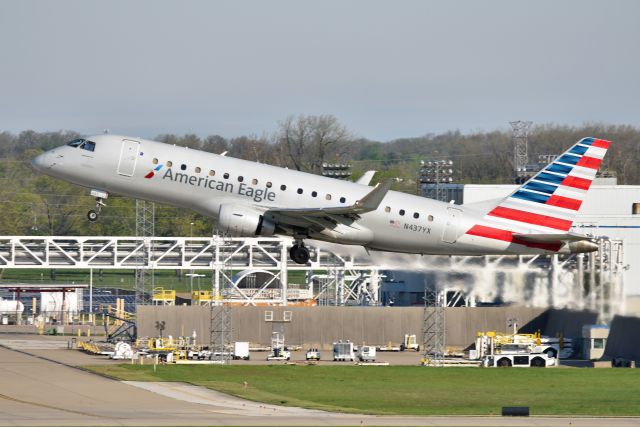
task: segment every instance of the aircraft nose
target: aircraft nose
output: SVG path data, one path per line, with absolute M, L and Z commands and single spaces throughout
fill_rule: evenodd
M 47 158 L 49 157 L 47 152 L 44 153 L 39 155 L 32 159 L 31 164 L 36 170 L 41 170 L 47 167 L 48 165 Z

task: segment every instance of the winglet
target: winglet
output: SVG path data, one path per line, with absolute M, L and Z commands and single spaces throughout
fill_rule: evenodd
M 369 185 L 372 179 L 376 172 L 375 170 L 369 170 L 364 173 L 356 182 L 358 184 L 365 185 Z
M 358 211 L 363 213 L 373 211 L 377 209 L 389 190 L 392 184 L 393 180 L 389 179 L 381 183 L 379 183 L 366 195 L 361 199 L 356 202 L 354 206 Z

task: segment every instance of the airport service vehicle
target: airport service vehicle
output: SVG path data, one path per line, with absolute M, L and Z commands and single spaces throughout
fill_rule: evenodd
M 267 358 L 268 361 L 279 360 L 284 360 L 289 361 L 291 357 L 291 355 L 289 351 L 284 349 L 285 348 L 273 348 L 270 354 Z
M 416 338 L 415 334 L 408 335 L 410 334 L 405 334 L 404 336 L 404 340 L 400 347 L 401 352 L 402 351 L 409 350 L 419 351 L 419 345 Z
M 475 351 L 470 352 L 470 358 L 480 359 L 495 352 L 498 352 L 515 344 L 526 347 L 529 353 L 545 353 L 550 358 L 570 358 L 573 354 L 573 344 L 571 338 L 566 338 L 546 337 L 539 334 L 526 334 L 522 333 L 506 334 L 490 331 L 488 332 L 479 332 L 476 338 Z
M 355 361 L 355 356 L 354 347 L 353 343 L 347 340 L 348 341 L 339 341 L 333 343 L 333 361 Z
M 542 170 L 504 199 L 472 204 L 456 205 L 390 190 L 392 179 L 370 187 L 371 173 L 354 183 L 138 138 L 103 134 L 75 140 L 33 158 L 32 165 L 41 172 L 90 189 L 97 206 L 86 215 L 91 222 L 97 220 L 110 193 L 188 208 L 217 221 L 219 232 L 233 236 L 256 236 L 287 235 L 295 240 L 288 254 L 295 263 L 306 264 L 311 255 L 303 242 L 306 238 L 348 245 L 359 245 L 371 250 L 429 255 L 474 255 L 583 253 L 596 251 L 599 247 L 587 236 L 571 232 L 571 227 L 610 143 L 601 139 L 583 138 Z
M 483 366 L 488 367 L 547 367 L 556 365 L 556 358 L 550 357 L 545 353 L 532 353 L 527 345 L 515 344 L 507 344 L 502 347 L 501 351 L 487 356 L 483 360 Z
M 249 346 L 249 342 L 235 342 L 234 344 L 234 348 L 233 359 L 236 360 L 248 360 L 250 359 Z
M 358 359 L 362 362 L 374 362 L 376 358 L 376 348 L 373 346 L 368 346 L 364 345 L 359 349 L 358 354 Z
M 382 345 L 377 347 L 377 350 L 381 352 L 398 352 L 402 351 L 401 347 L 402 347 L 401 343 L 400 345 L 393 344 L 389 341 L 386 345 Z
M 313 361 L 311 360 L 319 361 L 321 356 L 320 351 L 316 348 L 311 348 L 306 352 L 305 359 L 308 361 Z
M 279 332 L 272 332 L 271 345 L 271 350 L 270 354 L 267 358 L 267 360 L 290 360 L 290 353 L 285 345 L 285 339 L 283 334 Z

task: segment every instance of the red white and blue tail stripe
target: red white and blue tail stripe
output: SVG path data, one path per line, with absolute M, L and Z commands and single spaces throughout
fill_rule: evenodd
M 549 234 L 554 235 L 568 233 L 583 202 L 610 143 L 609 141 L 593 138 L 584 138 L 577 143 L 501 202 L 486 215 L 481 222 L 473 226 L 466 234 L 509 242 L 542 249 L 557 251 L 562 244 L 556 243 L 537 243 L 522 239 L 526 234 L 537 235 Z

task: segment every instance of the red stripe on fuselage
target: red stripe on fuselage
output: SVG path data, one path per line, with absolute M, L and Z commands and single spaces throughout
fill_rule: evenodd
M 593 141 L 594 142 L 590 145 L 593 147 L 598 147 L 608 149 L 609 147 L 610 142 L 605 140 L 597 139 Z
M 587 156 L 583 156 L 575 166 L 579 166 L 594 169 L 598 169 L 602 161 L 603 160 L 592 157 Z
M 539 225 L 564 231 L 568 231 L 572 225 L 572 221 L 566 220 L 545 215 L 538 214 L 510 208 L 498 206 L 490 212 L 488 215 L 525 223 Z
M 578 177 L 569 175 L 561 182 L 561 186 L 562 185 L 585 190 L 588 190 L 592 182 L 591 180 Z
M 572 210 L 578 211 L 583 201 L 576 199 L 555 195 L 553 195 L 547 200 L 546 204 Z
M 154 171 L 150 171 L 149 173 L 145 175 L 145 179 L 146 178 L 148 179 L 153 177 L 154 175 Z
M 561 248 L 562 244 L 560 243 L 537 243 L 527 242 L 513 235 L 513 232 L 480 225 L 474 225 L 466 234 L 509 242 L 533 248 L 541 249 L 556 252 Z

